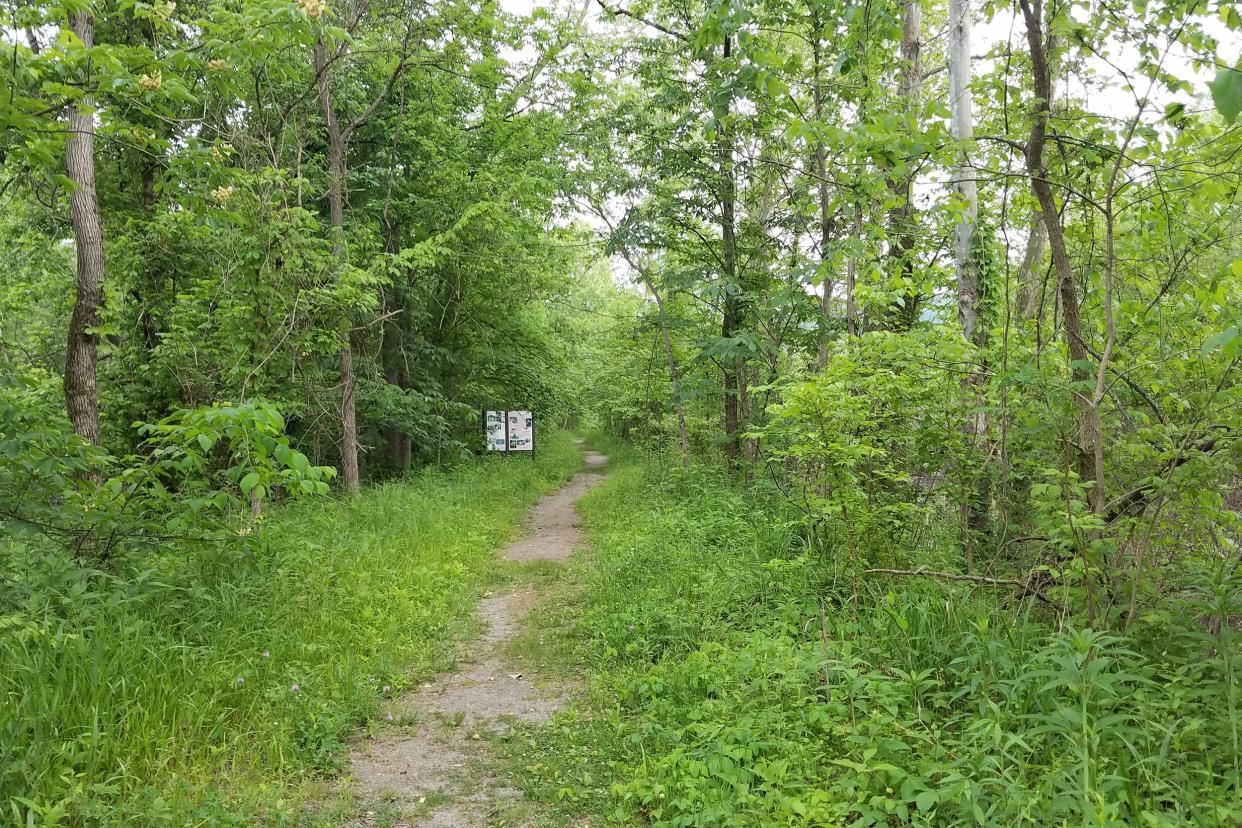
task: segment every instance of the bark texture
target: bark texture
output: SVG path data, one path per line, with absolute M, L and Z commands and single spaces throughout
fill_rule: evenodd
M 344 266 L 346 254 L 343 225 L 344 193 L 346 173 L 345 137 L 333 108 L 329 68 L 325 44 L 321 37 L 314 46 L 314 58 L 319 106 L 326 125 L 329 148 L 329 186 L 327 197 L 334 258 L 339 272 Z M 360 478 L 355 399 L 356 378 L 354 370 L 352 349 L 348 332 L 342 332 L 339 354 L 341 386 L 341 405 L 340 472 L 342 484 L 351 493 L 360 490 Z
M 97 389 L 98 339 L 97 333 L 106 269 L 102 225 L 95 184 L 94 133 L 95 100 L 88 93 L 71 108 L 68 118 L 69 136 L 66 147 L 66 173 L 75 185 L 70 198 L 71 218 L 76 250 L 76 290 L 74 306 L 69 324 L 64 377 L 64 390 L 67 412 L 74 431 L 92 443 L 99 443 L 101 437 Z M 93 18 L 88 14 L 77 12 L 70 15 L 70 27 L 87 48 L 93 45 Z
M 953 187 L 964 203 L 963 213 L 955 229 L 954 250 L 957 267 L 959 321 L 966 339 L 973 342 L 978 321 L 980 290 L 978 270 L 972 256 L 974 234 L 978 210 L 978 193 L 970 152 L 970 143 L 973 138 L 973 104 L 970 86 L 970 22 L 969 0 L 949 0 L 949 33 L 948 66 L 950 105 L 953 135 L 960 143 L 958 162 L 953 179 Z

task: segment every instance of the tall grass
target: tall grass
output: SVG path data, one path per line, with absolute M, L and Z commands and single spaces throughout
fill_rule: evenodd
M 1238 584 L 1225 585 L 1205 571 L 1197 599 L 1171 609 L 1131 638 L 1065 625 L 1007 594 L 939 582 L 862 580 L 857 604 L 852 600 L 846 555 L 809 549 L 798 517 L 776 492 L 734 489 L 709 472 L 682 473 L 659 462 L 623 462 L 581 505 L 596 542 L 597 565 L 586 588 L 583 656 L 595 677 L 593 704 L 514 747 L 535 774 L 528 784 L 533 794 L 606 816 L 618 825 L 715 826 L 955 825 L 960 826 L 1221 826 L 1242 824 L 1233 681 L 1242 660 L 1227 615 L 1237 613 Z M 1204 616 L 1225 613 L 1220 633 L 1205 632 Z
M 310 500 L 274 511 L 251 557 L 237 549 L 169 547 L 160 557 L 121 561 L 107 572 L 82 569 L 57 551 L 10 539 L 0 552 L 0 821 L 43 824 L 206 825 L 281 819 L 284 780 L 337 769 L 347 735 L 375 709 L 384 685 L 397 689 L 440 665 L 453 638 L 471 623 L 471 609 L 483 582 L 493 573 L 493 550 L 514 532 L 525 505 L 569 476 L 580 458 L 565 434 L 542 445 L 538 458 L 487 458 L 446 471 L 429 470 L 371 490 L 351 501 Z

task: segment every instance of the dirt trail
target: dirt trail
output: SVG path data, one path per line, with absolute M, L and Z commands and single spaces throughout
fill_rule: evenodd
M 566 702 L 567 688 L 524 674 L 506 659 L 505 648 L 518 632 L 524 617 L 541 600 L 534 588 L 522 587 L 503 594 L 490 595 L 481 601 L 478 612 L 486 630 L 463 657 L 459 671 L 443 675 L 397 703 L 395 712 L 414 721 L 404 731 L 363 745 L 351 755 L 353 788 L 363 800 L 381 799 L 412 815 L 395 825 L 405 828 L 479 828 L 490 824 L 490 815 L 509 808 L 522 794 L 498 780 L 469 772 L 481 755 L 484 735 L 505 730 L 511 721 L 545 721 Z M 587 471 L 578 474 L 559 490 L 537 502 L 529 517 L 530 534 L 500 552 L 504 560 L 566 562 L 583 540 L 576 524 L 575 501 L 602 479 L 607 457 L 594 451 L 585 453 Z

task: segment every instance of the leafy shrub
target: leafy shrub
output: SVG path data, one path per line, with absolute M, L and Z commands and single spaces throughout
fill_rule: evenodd
M 630 464 L 589 497 L 583 507 L 598 543 L 599 566 L 590 583 L 583 631 L 596 684 L 593 705 L 517 745 L 539 776 L 528 784 L 536 795 L 611 814 L 613 823 L 675 826 L 996 825 L 1235 825 L 1241 819 L 1236 678 L 1242 658 L 1228 619 L 1238 613 L 1238 577 L 1222 565 L 1199 572 L 1188 602 L 1126 636 L 1075 627 L 1007 595 L 919 578 L 892 585 L 864 579 L 854 604 L 845 553 L 808 550 L 797 514 L 776 493 L 732 488 L 709 472 L 682 473 Z M 1215 633 L 1174 619 L 1223 618 Z

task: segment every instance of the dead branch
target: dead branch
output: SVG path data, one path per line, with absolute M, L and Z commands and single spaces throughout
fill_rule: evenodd
M 1022 597 L 1032 595 L 1053 606 L 1052 601 L 1033 585 L 1034 573 L 1023 579 L 995 578 L 983 576 L 927 570 L 921 567 L 913 570 L 885 568 L 876 568 L 864 570 L 864 574 L 884 574 L 907 577 L 926 577 L 943 580 L 976 583 L 991 586 L 1009 586 L 1018 588 Z

